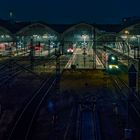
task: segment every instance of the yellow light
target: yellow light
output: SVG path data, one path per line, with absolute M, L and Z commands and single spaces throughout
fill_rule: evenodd
M 43 36 L 44 39 L 47 39 L 48 37 L 47 33 L 46 35 L 45 33 Z
M 113 68 L 112 65 L 109 65 L 109 69 L 112 69 Z
M 124 31 L 125 34 L 129 34 L 129 31 L 127 30 Z

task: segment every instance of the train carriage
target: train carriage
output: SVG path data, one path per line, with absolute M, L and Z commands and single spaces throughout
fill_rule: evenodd
M 98 55 L 105 67 L 109 70 L 118 70 L 119 69 L 118 62 L 118 57 L 115 55 L 108 52 L 100 51 L 98 51 Z
M 67 49 L 67 54 L 73 54 L 74 48 L 73 50 L 73 46 L 69 47 Z

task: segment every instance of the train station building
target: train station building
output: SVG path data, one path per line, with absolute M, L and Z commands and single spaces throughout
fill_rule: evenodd
M 89 43 L 89 46 L 93 46 L 94 42 L 96 42 L 96 44 L 109 44 L 107 45 L 113 47 L 115 46 L 116 48 L 124 53 L 129 53 L 134 58 L 139 58 L 140 54 L 139 54 L 140 32 L 140 21 L 137 21 L 133 23 L 128 23 L 111 25 L 89 24 L 85 23 L 73 24 L 60 25 L 54 24 L 48 24 L 45 22 L 16 22 L 0 20 L 0 54 L 5 55 L 5 51 L 3 50 L 9 50 L 7 49 L 12 48 L 12 50 L 17 50 L 17 52 L 21 50 L 25 50 L 30 46 L 31 40 L 32 38 L 34 44 L 38 45 L 42 45 L 43 49 L 50 49 L 50 47 L 62 46 L 61 49 L 62 52 L 65 52 L 67 47 L 71 45 L 76 45 L 77 47 L 83 43 Z

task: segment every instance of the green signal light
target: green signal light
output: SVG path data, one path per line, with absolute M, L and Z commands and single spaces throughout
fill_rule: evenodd
M 115 60 L 115 57 L 112 56 L 111 59 L 114 60 Z

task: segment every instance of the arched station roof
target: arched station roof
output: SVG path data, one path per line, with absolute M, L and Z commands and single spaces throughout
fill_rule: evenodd
M 140 35 L 140 22 L 135 24 L 134 24 L 126 27 L 121 30 L 120 33 L 120 34 L 124 34 L 135 35 Z
M 100 32 L 99 31 L 97 28 L 92 25 L 85 23 L 81 23 L 74 25 L 65 30 L 62 35 L 63 37 L 68 34 L 74 32 L 79 29 L 81 29 L 81 33 L 83 29 L 83 33 L 84 35 L 84 32 L 89 31 L 89 32 L 93 32 L 94 28 L 95 28 L 96 32 Z
M 84 40 L 84 36 L 85 37 L 85 41 L 91 41 L 89 42 L 93 41 L 93 39 L 94 33 L 98 34 L 99 32 L 99 30 L 95 27 L 89 24 L 85 23 L 79 23 L 81 24 L 77 24 L 70 27 L 68 29 L 63 32 L 61 36 L 64 41 L 72 41 L 76 42 L 74 41 L 80 42 Z
M 46 26 L 48 28 L 49 28 L 57 33 L 60 33 L 61 34 L 68 31 L 69 29 L 73 28 L 82 24 L 86 26 L 88 26 L 95 27 L 95 28 L 100 30 L 104 30 L 108 32 L 116 32 L 121 28 L 120 24 L 96 24 L 92 23 L 94 24 L 89 24 L 84 22 L 72 24 L 48 24 L 47 22 L 41 21 L 32 21 L 34 22 L 30 21 L 31 22 L 27 21 L 16 21 L 4 20 L 0 20 L 0 26 L 2 26 L 9 30 L 12 34 L 14 34 L 18 33 L 24 29 L 32 25 L 36 24 L 40 24 Z
M 130 45 L 131 48 L 139 47 L 140 43 L 140 22 L 138 23 L 137 23 L 127 26 L 120 31 L 119 36 Z
M 0 35 L 6 35 L 4 34 L 8 35 L 6 34 L 11 35 L 11 32 L 9 30 L 2 26 L 0 26 Z
M 20 36 L 28 36 L 37 35 L 35 34 L 39 35 L 43 35 L 48 33 L 57 35 L 58 36 L 60 35 L 54 30 L 48 26 L 44 24 L 40 23 L 32 23 L 34 24 L 30 24 L 26 26 L 25 27 L 20 29 L 16 34 Z
M 116 40 L 117 34 L 115 33 L 105 33 L 107 32 L 103 33 L 98 37 L 97 36 L 97 41 L 98 41 L 101 42 L 99 41 L 104 42 L 115 42 Z
M 0 26 L 0 42 L 5 42 L 9 41 L 7 42 L 12 41 L 13 36 L 11 32 L 9 30 L 2 26 Z

